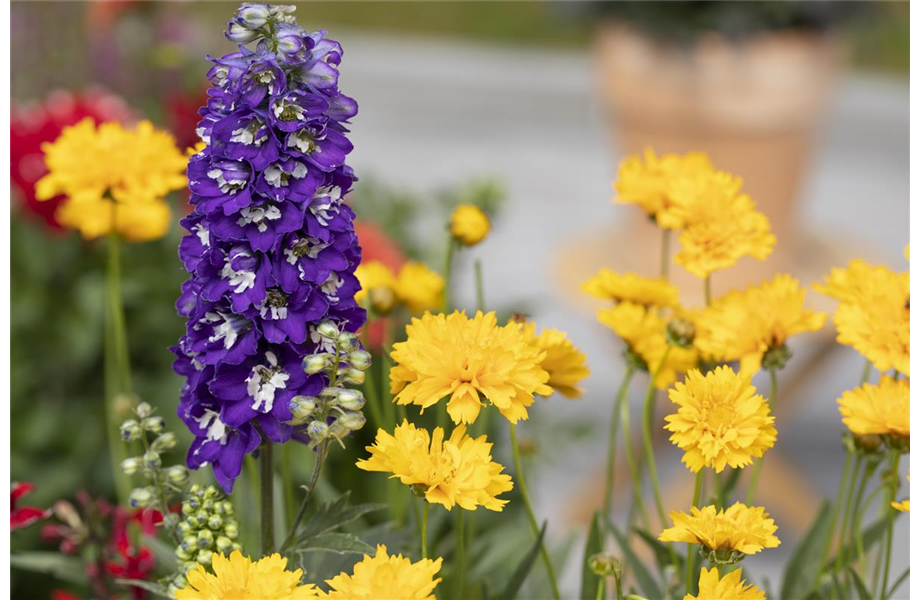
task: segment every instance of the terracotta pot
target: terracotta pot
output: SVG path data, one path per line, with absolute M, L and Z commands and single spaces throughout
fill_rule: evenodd
M 598 82 L 605 108 L 610 115 L 619 156 L 652 148 L 658 153 L 700 150 L 708 152 L 716 166 L 744 178 L 744 189 L 770 219 L 778 241 L 775 254 L 767 264 L 748 262 L 713 280 L 718 289 L 743 284 L 785 267 L 797 247 L 795 220 L 800 188 L 807 171 L 812 144 L 843 56 L 841 41 L 830 35 L 793 31 L 763 33 L 735 42 L 714 33 L 700 38 L 691 46 L 666 45 L 625 25 L 611 24 L 602 28 L 597 36 Z M 657 273 L 659 238 L 654 228 L 636 210 L 625 231 L 633 241 L 633 256 L 641 255 L 643 261 L 633 267 L 645 273 Z

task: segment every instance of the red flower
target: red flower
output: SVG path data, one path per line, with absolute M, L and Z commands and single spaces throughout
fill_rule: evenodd
M 51 600 L 81 600 L 78 596 L 64 590 L 56 589 L 51 592 Z
M 53 216 L 63 197 L 44 202 L 36 201 L 34 193 L 34 185 L 46 172 L 41 144 L 52 141 L 58 137 L 64 127 L 75 124 L 87 116 L 94 118 L 97 122 L 114 121 L 129 123 L 134 120 L 132 112 L 120 98 L 96 88 L 77 95 L 64 91 L 53 91 L 44 102 L 11 107 L 11 177 L 13 185 L 19 190 L 26 209 L 41 218 L 53 229 L 62 229 Z
M 33 490 L 34 485 L 30 483 L 17 483 L 13 482 L 11 490 L 11 531 L 26 527 L 48 516 L 48 511 L 29 506 L 25 506 L 17 507 L 17 501 Z

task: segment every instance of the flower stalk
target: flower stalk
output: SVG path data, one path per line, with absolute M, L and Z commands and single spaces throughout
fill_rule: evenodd
M 260 498 L 261 520 L 261 549 L 263 557 L 274 553 L 274 481 L 273 458 L 273 447 L 270 441 L 262 445 L 260 460 Z
M 613 405 L 608 440 L 608 449 L 603 510 L 606 515 L 611 516 L 613 505 L 613 491 L 615 476 L 617 437 L 620 428 L 619 423 L 622 412 L 622 406 L 624 402 L 635 370 L 628 365 Z

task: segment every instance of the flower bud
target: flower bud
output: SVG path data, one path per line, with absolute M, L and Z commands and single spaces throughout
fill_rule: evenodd
M 683 318 L 675 318 L 668 322 L 666 329 L 666 340 L 669 345 L 684 348 L 688 348 L 692 347 L 695 336 L 695 329 L 692 322 Z
M 332 320 L 323 320 L 316 328 L 316 332 L 321 336 L 328 339 L 333 340 L 337 339 L 340 332 L 338 327 Z
M 338 417 L 336 423 L 340 424 L 343 427 L 351 431 L 355 431 L 360 429 L 366 424 L 366 418 L 361 412 L 347 412 L 343 415 Z
M 229 554 L 231 550 L 233 543 L 228 537 L 224 536 L 218 536 L 215 543 L 217 552 L 225 554 Z
M 177 531 L 179 535 L 183 537 L 189 534 L 192 530 L 192 529 L 188 522 L 183 520 L 178 523 L 177 527 Z
M 372 357 L 370 353 L 365 350 L 360 349 L 350 352 L 347 357 L 347 360 L 353 368 L 364 371 L 370 367 L 372 362 Z
M 137 457 L 133 457 L 124 460 L 121 464 L 121 470 L 125 475 L 130 476 L 135 474 L 140 471 L 143 466 L 143 462 L 141 458 Z
M 176 548 L 175 554 L 178 560 L 183 561 L 190 561 L 193 557 L 193 555 L 181 546 Z
M 207 524 L 208 528 L 212 530 L 217 530 L 222 527 L 224 522 L 221 516 L 213 514 L 208 518 Z
M 711 549 L 705 546 L 701 545 L 699 551 L 701 556 L 711 564 L 716 565 L 729 565 L 738 563 L 745 558 L 746 554 L 740 551 L 729 549 Z
M 231 521 L 224 524 L 224 535 L 231 539 L 236 539 L 239 533 L 238 529 L 238 525 L 235 521 Z
M 181 549 L 188 553 L 197 550 L 197 535 L 187 535 L 182 538 L 180 545 Z
M 345 389 L 340 387 L 329 387 L 327 386 L 321 391 L 319 395 L 321 398 L 325 398 L 333 400 L 337 399 L 339 395 Z
M 591 556 L 589 560 L 589 567 L 595 575 L 606 577 L 612 576 L 618 579 L 622 576 L 622 563 L 614 556 L 604 553 L 599 553 Z
M 359 340 L 357 335 L 351 332 L 342 331 L 338 337 L 338 346 L 344 350 L 351 350 L 359 348 Z
M 343 382 L 354 385 L 359 385 L 365 383 L 365 371 L 353 368 L 350 368 L 345 371 L 342 377 Z
M 344 389 L 338 394 L 337 405 L 346 410 L 356 411 L 361 409 L 365 404 L 365 399 L 363 395 L 359 390 L 351 389 Z
M 322 441 L 328 436 L 329 428 L 327 424 L 323 421 L 313 420 L 307 427 L 307 433 L 311 439 L 311 441 Z
M 121 424 L 120 429 L 121 436 L 124 441 L 129 442 L 139 440 L 142 433 L 142 430 L 138 422 L 134 420 L 126 420 Z
M 136 508 L 147 507 L 154 498 L 152 491 L 148 488 L 137 488 L 132 490 L 129 497 L 129 503 L 131 507 Z
M 240 44 L 245 44 L 254 41 L 263 35 L 260 32 L 249 29 L 235 21 L 230 21 L 227 30 L 225 33 L 225 37 L 232 42 Z
M 786 364 L 793 354 L 785 343 L 773 346 L 765 352 L 762 363 L 762 369 L 769 371 L 777 371 L 783 369 Z
M 239 7 L 237 14 L 237 21 L 243 26 L 250 29 L 256 29 L 261 27 L 266 24 L 271 14 L 271 10 L 267 4 L 244 4 Z
M 910 451 L 910 437 L 893 434 L 888 434 L 883 437 L 883 439 L 888 448 L 895 450 L 902 454 L 908 454 Z
M 142 421 L 141 425 L 144 429 L 153 433 L 157 433 L 162 432 L 165 426 L 165 422 L 163 418 L 158 416 L 154 416 L 152 417 L 146 418 Z
M 153 450 L 150 450 L 143 455 L 143 460 L 145 468 L 154 469 L 159 469 L 162 465 L 162 461 L 159 453 Z
M 196 557 L 196 561 L 200 564 L 204 566 L 210 566 L 211 562 L 212 552 L 210 549 L 202 549 L 197 553 Z
M 210 548 L 214 540 L 212 532 L 208 529 L 203 529 L 198 532 L 197 539 L 197 544 L 199 548 Z
M 163 452 L 171 450 L 177 446 L 177 440 L 175 434 L 171 432 L 167 432 L 158 436 L 151 444 L 151 450 L 157 452 Z
M 328 367 L 330 355 L 328 354 L 313 354 L 305 357 L 302 361 L 302 369 L 309 375 L 315 374 L 323 371 Z
M 295 396 L 291 401 L 289 405 L 292 415 L 292 420 L 287 423 L 296 426 L 307 422 L 314 412 L 318 403 L 319 399 L 311 396 Z
M 182 465 L 174 465 L 166 470 L 166 477 L 169 482 L 179 487 L 183 486 L 187 483 L 189 476 L 188 469 Z
M 148 417 L 153 414 L 153 408 L 148 402 L 142 402 L 135 407 L 135 412 L 139 418 L 144 419 Z

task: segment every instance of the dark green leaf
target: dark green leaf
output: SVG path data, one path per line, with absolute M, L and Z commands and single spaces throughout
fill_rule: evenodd
M 650 598 L 662 598 L 663 594 L 649 571 L 628 545 L 628 541 L 625 537 L 608 518 L 605 519 L 607 523 L 607 528 L 612 532 L 618 543 L 622 551 L 628 567 L 632 571 L 645 595 Z
M 513 600 L 519 591 L 538 556 L 539 555 L 546 528 L 546 522 L 544 522 L 539 534 L 530 549 L 525 555 L 512 574 L 505 587 L 500 594 L 498 600 Z
M 297 543 L 289 550 L 292 552 L 332 552 L 342 554 L 350 553 L 359 554 L 366 554 L 373 553 L 373 548 L 355 535 L 350 533 L 332 532 L 328 532 L 312 536 L 302 542 Z
M 79 558 L 62 554 L 57 552 L 32 551 L 28 552 L 17 552 L 10 556 L 11 567 L 29 571 L 51 575 L 61 581 L 80 584 L 85 584 L 87 580 L 82 562 Z
M 865 584 L 860 576 L 852 567 L 848 567 L 848 571 L 854 582 L 856 590 L 859 596 L 859 600 L 872 600 L 872 596 L 866 587 Z
M 822 557 L 826 540 L 830 532 L 832 516 L 829 502 L 825 501 L 818 512 L 815 519 L 810 527 L 794 550 L 785 570 L 780 596 L 785 600 L 805 600 L 811 592 L 818 577 L 822 564 Z
M 116 583 L 127 586 L 136 587 L 145 590 L 158 597 L 165 598 L 172 598 L 166 588 L 159 584 L 151 581 L 130 579 L 117 579 Z
M 905 580 L 909 577 L 910 573 L 910 568 L 908 567 L 899 577 L 888 591 L 887 598 L 893 598 L 895 592 Z
M 730 498 L 736 487 L 741 475 L 742 469 L 738 468 L 731 469 L 729 474 L 725 481 L 724 488 L 724 495 L 726 500 Z M 726 505 L 731 504 L 727 502 Z
M 305 524 L 295 546 L 313 537 L 335 530 L 343 525 L 353 521 L 368 513 L 386 508 L 385 504 L 363 504 L 348 506 L 350 492 L 346 492 L 336 500 L 322 504 L 315 513 Z
M 580 598 L 583 600 L 594 600 L 599 578 L 591 569 L 589 563 L 591 557 L 603 550 L 603 536 L 601 524 L 602 520 L 599 512 L 595 512 L 592 519 L 587 538 L 583 556 L 583 561 Z
M 651 549 L 654 553 L 659 569 L 663 571 L 666 568 L 672 565 L 672 557 L 670 549 L 646 531 L 635 527 L 633 530 Z M 683 572 L 683 568 L 685 561 L 678 552 L 677 556 L 678 558 L 679 572 Z

